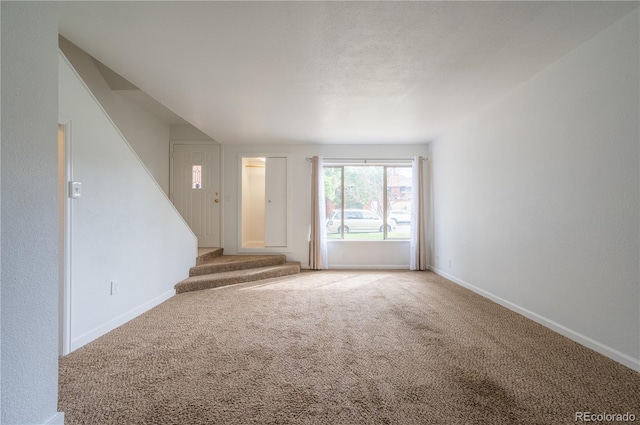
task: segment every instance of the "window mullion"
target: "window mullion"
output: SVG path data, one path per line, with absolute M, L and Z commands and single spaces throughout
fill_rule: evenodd
M 387 166 L 384 166 L 383 169 L 383 218 L 382 216 L 384 229 L 383 232 L 383 239 L 386 240 L 388 236 L 387 211 L 388 207 L 388 192 L 387 185 L 388 181 L 387 170 Z
M 345 175 L 344 170 L 344 166 L 340 166 L 341 172 L 341 230 L 341 238 L 344 239 L 344 230 L 345 210 L 345 183 L 344 179 Z

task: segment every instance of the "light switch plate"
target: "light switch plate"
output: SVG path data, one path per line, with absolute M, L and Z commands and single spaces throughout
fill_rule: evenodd
M 81 182 L 75 182 L 71 181 L 73 182 L 69 182 L 69 195 L 72 199 L 76 199 L 81 197 Z

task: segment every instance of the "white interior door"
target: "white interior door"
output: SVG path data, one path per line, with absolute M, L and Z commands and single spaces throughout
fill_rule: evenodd
M 220 247 L 220 146 L 211 144 L 177 144 L 173 146 L 172 189 L 172 201 L 189 226 L 197 237 L 199 247 Z
M 266 157 L 265 185 L 265 227 L 264 231 L 265 237 L 265 247 L 287 247 L 287 158 L 281 157 Z

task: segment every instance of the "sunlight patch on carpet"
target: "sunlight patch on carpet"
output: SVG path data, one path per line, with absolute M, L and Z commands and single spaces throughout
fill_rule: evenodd
M 240 291 L 267 291 L 276 290 L 280 291 L 284 290 L 289 291 L 293 290 L 314 291 L 347 291 L 360 288 L 383 280 L 391 280 L 394 275 L 386 273 L 348 273 L 342 272 L 333 274 L 315 274 L 310 273 L 303 279 L 298 278 L 294 279 L 279 279 L 278 281 L 244 287 L 237 289 Z

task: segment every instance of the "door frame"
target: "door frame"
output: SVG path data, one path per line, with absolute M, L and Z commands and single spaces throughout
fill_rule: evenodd
M 224 150 L 222 145 L 214 141 L 207 141 L 189 140 L 185 141 L 179 140 L 170 140 L 169 159 L 169 192 L 168 196 L 170 201 L 174 207 L 178 211 L 174 203 L 174 149 L 175 145 L 181 145 L 200 146 L 207 145 L 218 146 L 220 150 L 219 160 L 220 164 L 217 174 L 219 185 L 219 195 L 220 203 L 219 218 L 218 222 L 220 239 L 220 248 L 224 248 L 224 210 L 223 206 L 224 204 L 223 189 L 224 185 L 222 180 L 224 164 L 223 158 L 224 154 Z M 187 220 L 183 218 L 183 219 L 188 226 Z
M 289 153 L 269 152 L 260 151 L 256 152 L 241 152 L 237 154 L 237 204 L 236 204 L 238 219 L 236 233 L 237 253 L 271 253 L 286 254 L 291 252 L 292 242 L 292 155 Z M 283 247 L 242 247 L 242 195 L 243 191 L 242 182 L 242 169 L 243 158 L 256 158 L 258 157 L 277 157 L 286 158 L 287 163 L 286 170 L 286 200 L 287 222 L 286 226 L 287 230 L 287 245 Z
M 72 287 L 71 283 L 72 221 L 72 203 L 69 194 L 69 182 L 72 181 L 73 171 L 71 158 L 72 148 L 72 125 L 70 120 L 59 118 L 58 128 L 63 130 L 63 151 L 60 152 L 60 142 L 58 142 L 58 166 L 63 175 L 58 182 L 58 194 L 63 197 L 59 201 L 59 208 L 62 207 L 59 223 L 59 253 L 58 257 L 59 269 L 59 325 L 59 355 L 65 355 L 71 353 L 71 317 L 72 313 L 71 302 Z

